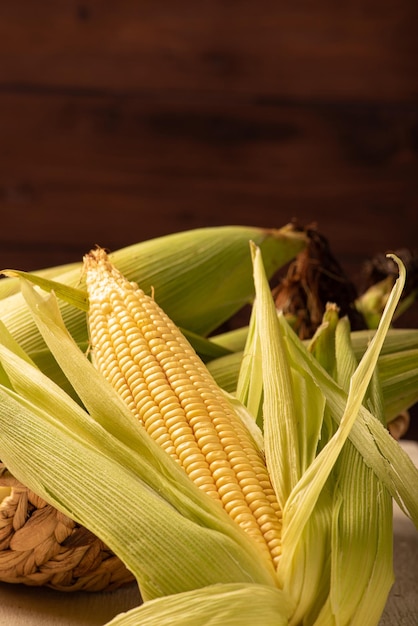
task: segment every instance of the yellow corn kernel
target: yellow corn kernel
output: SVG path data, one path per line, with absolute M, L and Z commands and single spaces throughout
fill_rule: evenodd
M 84 257 L 84 265 L 89 301 L 88 321 L 93 360 L 96 366 L 109 381 L 150 435 L 187 473 L 196 485 L 221 503 L 225 510 L 261 547 L 277 567 L 281 549 L 281 512 L 271 484 L 264 460 L 247 429 L 190 344 L 153 298 L 147 295 L 134 283 L 129 282 L 110 262 L 104 250 L 97 248 Z

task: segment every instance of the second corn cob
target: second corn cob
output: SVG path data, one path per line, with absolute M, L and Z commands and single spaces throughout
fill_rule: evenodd
M 148 296 L 134 283 L 128 281 L 110 262 L 104 250 L 97 248 L 85 256 L 84 265 L 89 301 L 89 313 L 88 320 L 93 361 L 106 379 L 108 379 L 149 434 L 175 461 L 181 465 L 195 484 L 220 503 L 228 514 L 253 538 L 276 567 L 280 559 L 281 513 L 263 457 L 250 434 L 187 340 L 152 297 Z

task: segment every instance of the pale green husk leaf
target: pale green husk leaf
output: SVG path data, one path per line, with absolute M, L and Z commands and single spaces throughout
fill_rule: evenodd
M 400 506 L 412 519 L 418 528 L 418 472 L 410 458 L 395 439 L 393 439 L 387 430 L 365 407 L 360 406 L 358 417 L 352 427 L 349 437 L 362 456 L 367 465 L 371 467 L 378 477 L 384 483 Z M 287 340 L 287 345 L 289 349 L 289 359 L 294 359 L 311 373 L 326 398 L 331 413 L 334 420 L 339 423 L 344 413 L 347 401 L 347 394 L 325 371 L 316 360 L 306 351 L 301 343 L 283 319 L 279 319 Z
M 293 339 L 300 352 L 295 354 L 287 338 L 292 333 L 282 315 L 277 316 L 263 271 L 259 250 L 253 253 L 256 292 L 257 328 L 253 333 L 258 332 L 263 368 L 264 426 L 266 456 L 273 478 L 279 461 L 276 450 L 290 446 L 289 464 L 294 462 L 293 475 L 289 469 L 286 475 L 288 492 L 281 490 L 285 497 L 283 512 L 282 555 L 278 570 L 280 585 L 294 600 L 296 609 L 289 623 L 294 624 L 334 624 L 348 625 L 360 615 L 364 624 L 377 624 L 393 579 L 390 540 L 392 535 L 390 497 L 385 478 L 375 474 L 373 464 L 369 466 L 349 440 L 353 428 L 365 410 L 370 420 L 383 429 L 379 421 L 361 405 L 365 402 L 380 413 L 372 383 L 378 358 L 405 281 L 404 267 L 400 264 L 400 276 L 390 296 L 378 329 L 358 366 L 350 370 L 353 360 L 345 358 L 340 359 L 336 350 L 335 333 L 338 318 L 325 323 L 313 342 L 314 350 L 319 353 L 324 366 L 335 376 L 339 370 L 341 383 L 348 384 L 347 395 L 315 358 L 315 376 L 299 353 L 311 357 L 299 340 Z M 344 406 L 340 406 L 335 426 L 321 431 L 328 434 L 330 440 L 319 446 L 319 432 L 330 416 L 334 419 L 335 409 L 321 383 L 321 377 L 332 380 L 335 388 L 345 395 Z M 360 547 L 368 542 L 371 550 L 358 584 L 348 585 L 363 556 L 363 552 L 356 552 L 349 564 L 351 573 L 346 582 L 341 556 L 356 548 L 356 540 Z M 312 413 L 314 438 L 304 439 L 306 421 L 302 422 L 300 415 L 310 394 L 314 399 L 315 409 Z M 371 509 L 367 512 L 353 490 L 351 468 L 357 479 L 357 487 L 366 491 L 365 501 Z M 292 430 L 292 421 L 300 426 L 304 441 L 298 440 L 298 430 Z M 415 495 L 408 503 L 411 512 L 418 502 Z M 304 393 L 303 386 L 309 379 L 311 384 L 310 393 Z M 310 453 L 301 458 L 301 451 L 307 445 Z M 366 490 L 369 486 L 371 498 L 376 493 L 375 502 L 370 500 Z M 374 453 L 380 456 L 380 449 L 373 443 Z M 274 485 L 280 487 L 281 476 L 277 476 Z M 415 468 L 409 474 L 409 479 L 414 482 Z M 285 417 L 284 425 L 280 421 L 279 410 Z M 365 615 L 365 606 L 370 603 L 370 613 Z M 292 476 L 299 478 L 294 484 L 287 477 Z M 349 520 L 356 522 L 350 529 Z M 294 401 L 302 397 L 300 404 Z
M 205 336 L 229 318 L 252 299 L 254 290 L 251 274 L 251 261 L 248 249 L 248 241 L 254 240 L 265 253 L 266 271 L 270 276 L 292 258 L 306 245 L 306 237 L 287 226 L 277 229 L 267 229 L 244 226 L 224 226 L 198 229 L 176 233 L 137 243 L 109 254 L 110 260 L 128 279 L 137 283 L 147 293 L 153 292 L 159 304 L 176 324 L 190 332 Z M 0 317 L 13 335 L 29 355 L 45 346 L 20 292 L 15 292 L 19 283 L 19 278 L 7 278 L 0 281 Z M 60 307 L 67 328 L 77 342 L 83 345 L 88 339 L 85 313 L 63 300 Z M 39 272 L 41 279 L 49 279 L 80 291 L 84 290 L 81 262 L 77 265 L 63 266 L 61 272 L 56 268 Z M 68 291 L 67 299 L 75 296 Z M 81 307 L 83 295 L 79 293 Z
M 384 413 L 386 422 L 392 421 L 402 412 L 413 406 L 418 400 L 418 331 L 411 329 L 395 329 L 391 328 L 388 333 L 379 356 L 377 369 L 380 383 L 382 388 Z M 231 349 L 238 348 L 235 352 L 210 360 L 206 365 L 220 386 L 230 393 L 238 393 L 237 386 L 240 379 L 240 369 L 244 367 L 242 340 L 247 329 L 240 329 L 239 341 L 231 340 Z M 361 358 L 373 336 L 374 331 L 354 331 L 350 336 L 356 358 Z M 226 332 L 222 337 L 221 345 L 229 346 L 228 335 Z M 254 390 L 256 380 L 248 376 Z M 258 398 L 263 397 L 259 388 Z M 245 401 L 241 388 L 240 396 Z
M 271 587 L 258 585 L 228 584 L 230 585 L 216 585 L 151 601 L 113 619 L 107 626 L 252 626 L 259 624 L 265 626 L 287 626 L 290 609 L 289 599 L 279 590 Z

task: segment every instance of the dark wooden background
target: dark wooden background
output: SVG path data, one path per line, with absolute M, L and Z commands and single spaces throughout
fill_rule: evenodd
M 329 240 L 335 255 L 353 280 L 359 281 L 363 261 L 378 252 L 418 247 L 418 3 L 414 0 L 199 0 L 87 0 L 83 2 L 59 0 L 3 0 L 0 7 L 0 266 L 32 269 L 76 260 L 95 243 L 113 249 L 147 238 L 194 227 L 236 223 L 278 227 L 295 218 L 304 226 L 314 221 Z M 417 308 L 409 316 L 406 324 L 418 326 Z

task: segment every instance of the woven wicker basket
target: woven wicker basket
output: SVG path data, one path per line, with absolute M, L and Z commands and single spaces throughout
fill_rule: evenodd
M 2 463 L 0 463 L 0 487 L 11 487 L 11 493 L 3 499 L 0 505 L 0 582 L 20 583 L 32 586 L 46 586 L 63 591 L 110 591 L 133 581 L 133 577 L 120 560 L 95 536 L 89 531 L 58 511 L 20 483 L 11 475 Z

